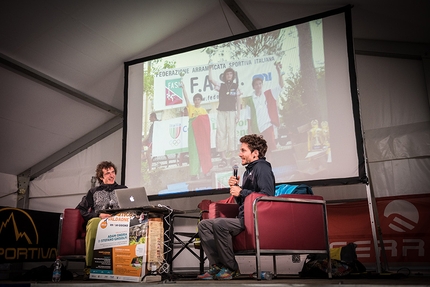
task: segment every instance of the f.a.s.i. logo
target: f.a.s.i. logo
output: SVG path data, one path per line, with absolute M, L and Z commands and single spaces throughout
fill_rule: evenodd
M 165 81 L 165 105 L 168 106 L 172 106 L 180 104 L 184 103 L 183 102 L 183 97 L 182 93 L 181 80 L 179 79 L 171 79 Z

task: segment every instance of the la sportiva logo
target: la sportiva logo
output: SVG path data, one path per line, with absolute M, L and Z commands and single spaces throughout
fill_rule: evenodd
M 12 208 L 2 208 L 0 211 L 0 236 L 2 243 L 7 241 L 11 244 L 19 244 L 21 243 L 31 245 L 38 244 L 38 234 L 36 226 L 31 216 L 25 211 L 20 209 Z
M 403 200 L 394 200 L 388 204 L 385 208 L 384 212 L 384 216 L 388 218 L 391 221 L 388 225 L 390 229 L 399 232 L 405 232 L 413 230 L 417 225 L 419 221 L 419 213 L 417 208 L 411 203 L 407 201 Z
M 22 209 L 6 207 L 0 209 L 0 240 L 1 244 L 0 249 L 0 262 L 21 261 L 27 261 L 49 259 L 55 258 L 57 252 L 57 248 L 46 247 L 40 244 L 37 226 L 30 213 L 29 213 Z

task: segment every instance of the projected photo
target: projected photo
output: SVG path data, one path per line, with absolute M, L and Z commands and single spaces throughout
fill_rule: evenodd
M 142 61 L 134 70 L 141 76 L 141 83 L 129 84 L 128 106 L 133 105 L 126 120 L 130 127 L 137 126 L 141 129 L 132 128 L 126 133 L 137 132 L 142 136 L 139 144 L 140 160 L 138 168 L 130 163 L 126 170 L 126 183 L 146 187 L 148 194 L 158 195 L 226 188 L 234 164 L 240 165 L 239 150 L 241 136 L 252 133 L 264 135 L 269 147 L 266 158 L 272 165 L 277 182 L 303 182 L 328 178 L 356 176 L 358 167 L 348 74 L 345 50 L 343 55 L 330 54 L 326 49 L 336 44 L 327 45 L 325 36 L 327 20 L 317 19 L 311 21 L 255 35 L 204 47 L 177 54 Z M 332 63 L 327 63 L 327 57 L 332 60 L 345 58 L 340 71 L 335 70 Z M 137 103 L 142 109 L 138 117 L 131 113 Z M 127 148 L 127 158 L 136 156 L 135 148 Z M 339 100 L 331 93 L 337 91 L 345 99 Z M 132 147 L 131 140 L 135 135 L 128 137 L 127 147 Z M 336 76 L 343 73 L 347 76 L 342 79 Z M 332 82 L 327 82 L 334 77 L 338 78 Z

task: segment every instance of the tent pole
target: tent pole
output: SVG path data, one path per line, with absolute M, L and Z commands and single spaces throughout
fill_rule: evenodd
M 382 269 L 387 270 L 388 268 L 387 260 L 381 231 L 376 203 L 372 188 L 371 189 L 370 184 L 366 184 L 366 190 L 369 209 L 371 227 L 375 253 L 377 273 L 379 274 L 382 273 Z M 382 268 L 381 260 L 379 255 L 382 255 L 384 268 Z M 379 246 L 381 250 L 379 253 Z
M 380 255 L 382 255 L 383 260 L 384 270 L 388 270 L 388 265 L 380 224 L 379 217 L 374 190 L 372 184 L 371 174 L 366 145 L 366 139 L 364 129 L 365 128 L 361 127 L 363 144 L 364 164 L 365 173 L 366 177 L 363 181 L 366 185 L 366 191 L 369 210 L 371 228 L 375 253 L 376 265 L 376 269 L 378 274 L 382 273 L 381 259 Z M 359 90 L 358 92 L 358 97 L 359 99 Z
M 370 219 L 373 241 L 375 253 L 376 265 L 377 273 L 381 274 L 384 269 L 384 271 L 388 270 L 388 265 L 382 234 L 377 206 L 373 188 L 372 189 L 372 184 L 369 165 L 367 157 L 366 145 L 364 143 L 365 165 L 366 173 L 368 177 L 366 184 L 366 191 L 369 210 Z M 382 267 L 380 255 L 383 259 L 383 269 Z M 364 141 L 364 135 L 363 138 Z
M 29 207 L 29 186 L 31 169 L 28 169 L 17 176 L 18 191 L 17 192 L 17 200 L 16 207 L 19 208 L 24 209 L 28 209 Z

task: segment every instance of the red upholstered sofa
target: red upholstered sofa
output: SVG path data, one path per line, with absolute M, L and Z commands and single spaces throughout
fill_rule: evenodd
M 64 211 L 60 225 L 58 249 L 58 255 L 62 260 L 81 261 L 85 260 L 85 235 L 86 233 L 84 224 L 84 220 L 80 213 L 78 209 L 66 208 Z
M 326 210 L 326 204 L 321 196 L 311 195 L 293 194 L 277 196 L 264 196 L 258 193 L 254 193 L 246 197 L 244 204 L 245 214 L 244 222 L 245 230 L 233 238 L 234 250 L 236 255 L 256 255 L 256 270 L 259 280 L 261 272 L 261 255 L 269 255 L 273 256 L 274 272 L 276 276 L 276 255 L 299 254 L 322 253 L 329 255 L 330 253 L 328 237 L 328 230 Z M 236 217 L 238 213 L 238 206 L 233 203 L 224 203 L 214 202 L 209 205 L 209 218 L 224 217 Z M 329 278 L 331 278 L 331 270 L 329 270 Z M 327 265 L 331 268 L 331 262 Z

